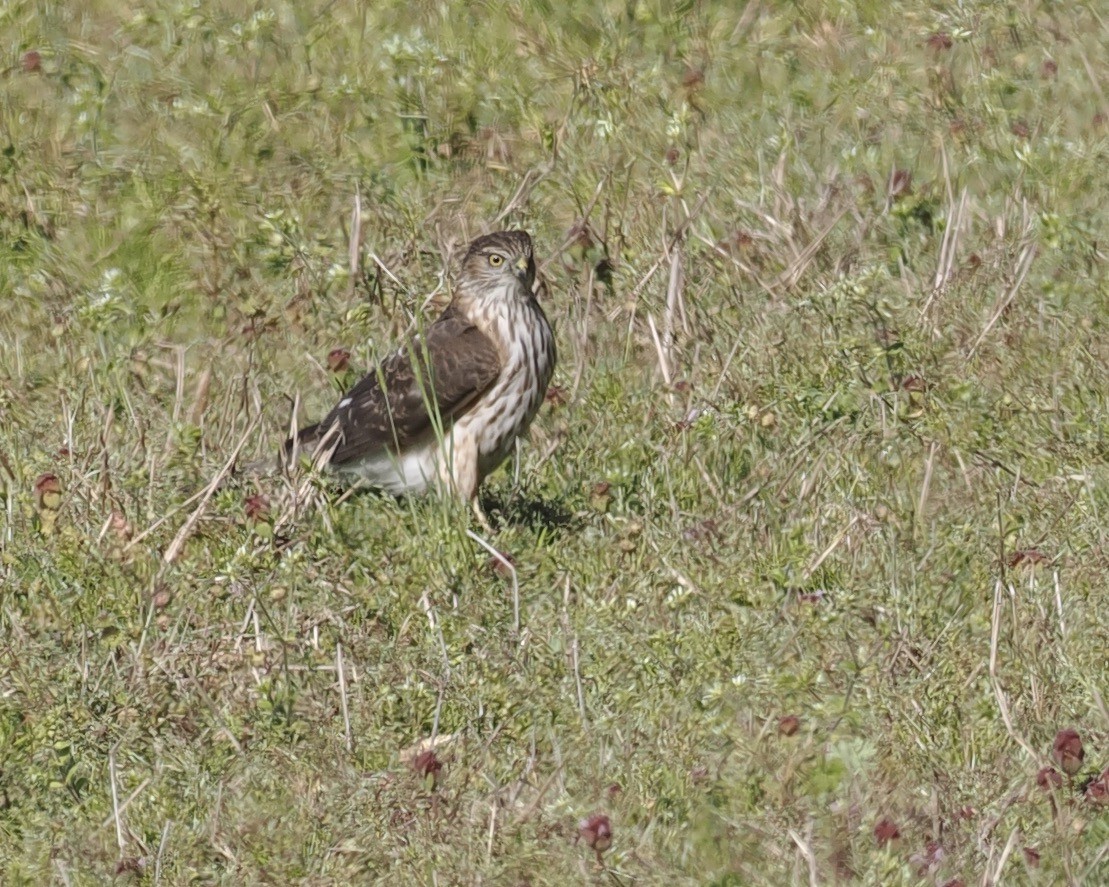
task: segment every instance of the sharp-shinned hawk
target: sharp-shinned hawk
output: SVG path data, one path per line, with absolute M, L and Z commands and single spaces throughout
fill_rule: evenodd
M 356 384 L 321 422 L 302 429 L 285 443 L 286 461 L 298 451 L 314 454 L 341 474 L 395 494 L 418 493 L 430 487 L 446 489 L 475 504 L 480 483 L 512 452 L 516 439 L 526 431 L 542 403 L 557 360 L 553 332 L 536 296 L 544 290 L 537 277 L 530 236 L 523 231 L 504 231 L 476 238 L 467 249 L 451 303 L 423 335 L 416 335 Z

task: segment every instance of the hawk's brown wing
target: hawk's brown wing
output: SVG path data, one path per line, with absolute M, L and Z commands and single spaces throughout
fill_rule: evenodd
M 337 445 L 330 461 L 340 465 L 385 449 L 396 452 L 426 435 L 441 421 L 445 428 L 496 380 L 501 368 L 501 359 L 492 341 L 450 306 L 422 337 L 414 338 L 361 380 L 320 423 L 301 430 L 296 437 L 301 451 L 309 451 L 335 427 Z M 292 440 L 286 442 L 286 451 L 291 450 Z

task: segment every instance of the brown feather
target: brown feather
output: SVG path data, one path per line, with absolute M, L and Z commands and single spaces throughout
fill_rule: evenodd
M 336 447 L 330 461 L 337 466 L 376 450 L 398 451 L 432 433 L 436 426 L 448 427 L 497 378 L 501 367 L 500 355 L 491 340 L 450 305 L 422 337 L 415 337 L 359 382 L 321 422 L 297 432 L 298 448 L 310 451 L 337 424 Z M 292 439 L 286 442 L 286 452 L 292 449 Z
M 464 257 L 452 302 L 424 336 L 415 337 L 360 381 L 319 424 L 303 429 L 285 444 L 285 462 L 294 448 L 323 455 L 340 474 L 397 494 L 422 492 L 430 486 L 451 490 L 467 499 L 473 498 L 485 477 L 504 461 L 539 410 L 557 359 L 553 331 L 536 297 L 546 292 L 538 279 L 530 237 L 523 231 L 503 231 L 474 239 Z

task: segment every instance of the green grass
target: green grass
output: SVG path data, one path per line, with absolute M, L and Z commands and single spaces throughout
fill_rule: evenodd
M 1109 763 L 1109 459 L 1108 112 L 1104 57 L 1109 27 L 1097 4 L 750 3 L 266 4 L 245 15 L 236 4 L 159 2 L 12 3 L 0 10 L 0 865 L 3 884 L 503 884 L 507 885 L 1104 884 L 1109 877 L 1109 817 L 1083 790 Z M 186 523 L 241 441 L 250 459 L 275 452 L 298 396 L 300 418 L 316 418 L 421 315 L 439 276 L 471 236 L 508 225 L 528 228 L 545 260 L 561 359 L 555 380 L 564 397 L 544 407 L 518 464 L 486 483 L 497 548 L 513 557 L 519 588 L 493 568 L 462 505 L 341 495 L 323 482 L 296 508 L 281 480 L 226 484 Z M 1079 730 L 1086 761 L 1052 793 L 1035 785 L 1058 729 Z M 611 818 L 613 846 L 598 860 L 577 829 L 594 812 Z M 442 771 L 425 776 L 410 760 L 433 737 Z M 360 201 L 360 263 L 349 262 L 354 201 Z M 327 371 L 332 348 L 353 352 L 348 371 Z M 883 819 L 900 833 L 886 844 L 874 832 Z

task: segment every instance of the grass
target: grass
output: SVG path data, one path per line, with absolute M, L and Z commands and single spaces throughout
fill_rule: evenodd
M 127 8 L 95 0 L 84 4 L 10 4 L 0 11 L 0 485 L 0 866 L 5 884 L 297 884 L 1101 884 L 1109 875 L 1109 824 L 1096 779 L 1108 765 L 1109 430 L 1105 195 L 1109 190 L 1104 17 L 1094 4 L 894 4 L 562 3 L 256 5 L 160 1 Z M 293 412 L 315 419 L 429 307 L 425 299 L 470 236 L 508 225 L 528 228 L 545 260 L 561 359 L 552 397 L 513 466 L 486 483 L 487 506 L 512 570 L 490 558 L 462 505 L 342 495 L 321 481 L 295 502 L 281 481 L 227 483 L 198 500 L 241 445 L 250 459 L 275 452 Z M 1077 729 L 1086 755 L 1074 775 L 1043 776 L 1058 730 Z M 608 816 L 612 847 L 595 854 L 599 823 Z M 329 370 L 332 350 L 350 350 L 350 367 Z

